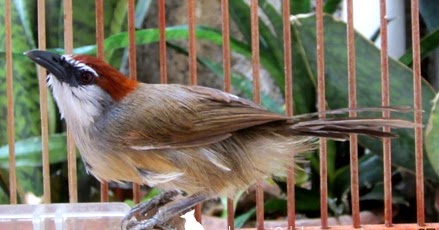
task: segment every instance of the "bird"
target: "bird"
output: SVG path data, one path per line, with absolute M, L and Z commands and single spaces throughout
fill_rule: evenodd
M 132 229 L 151 229 L 155 226 L 164 226 L 166 221 L 200 202 L 221 196 L 233 197 L 236 192 L 246 188 L 258 181 L 271 176 L 285 175 L 286 164 L 302 153 L 318 148 L 320 137 L 342 140 L 348 139 L 351 134 L 365 135 L 377 138 L 390 138 L 397 137 L 394 133 L 383 131 L 381 127 L 402 128 L 415 128 L 414 122 L 401 119 L 387 118 L 336 117 L 324 118 L 318 113 L 296 116 L 288 116 L 268 111 L 260 105 L 251 101 L 217 89 L 195 85 L 165 84 L 147 84 L 132 80 L 104 61 L 96 57 L 80 54 L 58 54 L 41 50 L 31 50 L 24 53 L 29 59 L 48 70 L 47 81 L 60 112 L 71 132 L 87 171 L 100 181 L 133 182 L 158 188 L 164 192 L 153 201 L 135 206 L 126 218 L 131 224 L 126 226 Z M 136 212 L 145 213 L 160 205 L 159 211 L 152 217 L 142 220 L 133 219 Z M 182 192 L 186 195 L 176 201 L 172 198 Z M 345 113 L 350 109 L 342 109 L 331 113 Z M 405 109 L 392 108 L 396 111 Z

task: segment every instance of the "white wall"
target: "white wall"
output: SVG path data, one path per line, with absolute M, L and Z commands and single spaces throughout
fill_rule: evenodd
M 405 53 L 406 49 L 404 9 L 404 0 L 387 0 L 387 18 L 393 19 L 388 25 L 388 41 L 389 55 L 392 57 L 397 59 Z M 365 37 L 370 38 L 379 27 L 380 25 L 380 7 L 379 0 L 353 0 L 354 16 L 354 26 L 356 30 L 364 35 Z M 344 1 L 342 13 L 342 18 L 345 22 L 347 20 L 346 1 Z M 377 39 L 375 44 L 380 48 L 380 39 Z

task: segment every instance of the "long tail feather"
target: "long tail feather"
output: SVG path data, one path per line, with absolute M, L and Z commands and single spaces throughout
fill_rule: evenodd
M 313 114 L 308 114 L 305 116 L 294 116 L 289 122 L 290 124 L 288 132 L 293 135 L 314 136 L 342 140 L 348 139 L 350 134 L 356 134 L 370 136 L 376 138 L 393 138 L 398 136 L 392 132 L 383 131 L 382 127 L 399 128 L 414 128 L 418 126 L 414 123 L 406 120 L 390 118 L 366 118 L 362 117 L 346 118 L 324 118 L 316 119 L 314 118 L 322 113 L 315 113 Z M 384 111 L 403 112 L 414 111 L 407 107 L 386 107 L 384 108 L 366 108 L 354 109 L 354 111 L 361 112 L 380 112 Z M 332 115 L 337 114 L 341 114 L 351 111 L 348 109 L 328 111 L 324 113 Z

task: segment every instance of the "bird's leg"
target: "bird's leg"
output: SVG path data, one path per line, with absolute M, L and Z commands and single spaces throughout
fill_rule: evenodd
M 195 194 L 190 196 L 175 200 L 165 205 L 158 209 L 157 213 L 152 217 L 148 219 L 140 221 L 133 220 L 128 224 L 127 228 L 131 230 L 149 230 L 156 226 L 160 227 L 165 226 L 167 221 L 173 217 L 203 201 L 207 200 L 208 198 L 206 195 Z
M 180 194 L 180 192 L 176 191 L 165 191 L 154 197 L 150 200 L 146 202 L 140 203 L 134 206 L 130 211 L 122 220 L 121 224 L 122 226 L 128 221 L 132 219 L 135 215 L 143 216 L 148 212 L 157 207 L 168 203 L 173 200 L 174 197 Z

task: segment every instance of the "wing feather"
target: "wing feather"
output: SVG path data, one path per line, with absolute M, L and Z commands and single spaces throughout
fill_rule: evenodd
M 136 107 L 128 111 L 137 111 L 133 114 L 126 114 L 115 116 L 120 119 L 104 122 L 119 127 L 125 138 L 123 144 L 138 150 L 147 150 L 202 146 L 218 142 L 230 137 L 233 132 L 250 127 L 276 121 L 289 120 L 285 116 L 270 112 L 250 101 L 215 89 L 198 86 L 140 84 L 136 98 L 128 98 L 123 101 L 124 105 L 118 105 L 112 110 L 122 113 L 121 108 Z M 138 100 L 144 102 L 139 104 Z M 122 129 L 120 127 L 127 127 Z

